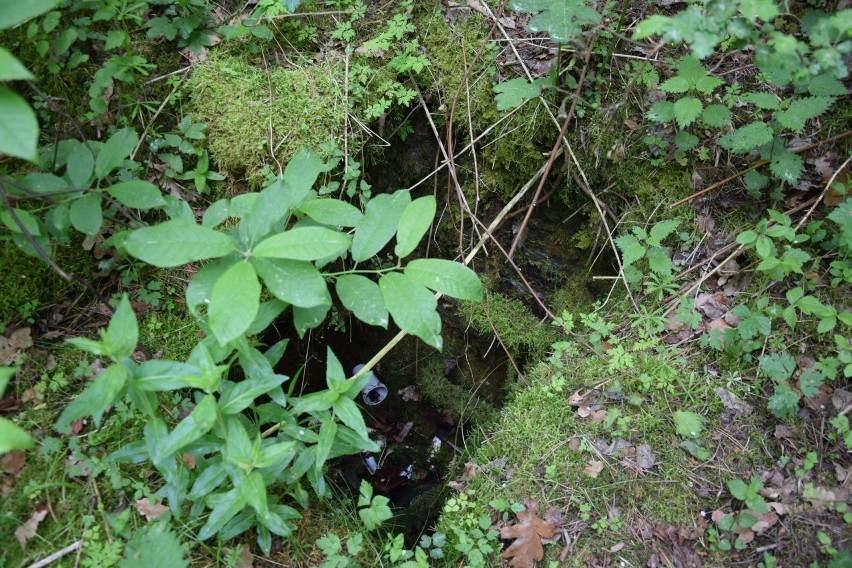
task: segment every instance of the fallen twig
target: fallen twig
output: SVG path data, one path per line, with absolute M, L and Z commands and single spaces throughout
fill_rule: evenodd
M 81 539 L 52 554 L 37 562 L 30 565 L 29 568 L 43 568 L 47 566 L 66 555 L 81 548 L 84 541 Z

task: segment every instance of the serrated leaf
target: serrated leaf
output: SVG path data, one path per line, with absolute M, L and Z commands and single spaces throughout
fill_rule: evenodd
M 697 459 L 704 461 L 710 458 L 710 454 L 708 450 L 703 447 L 700 443 L 692 439 L 686 439 L 681 441 L 680 445 L 678 446 L 684 449 Z
M 724 84 L 724 81 L 715 77 L 707 76 L 696 81 L 695 86 L 695 90 L 703 94 L 709 94 L 713 91 L 720 86 Z
M 632 38 L 636 40 L 644 39 L 652 35 L 661 34 L 672 27 L 673 18 L 656 14 L 654 14 L 642 20 L 636 26 Z
M 769 22 L 779 14 L 779 8 L 774 0 L 740 0 L 739 5 L 739 10 L 744 16 L 750 20 L 759 19 L 765 22 Z
M 804 128 L 806 121 L 821 115 L 831 107 L 835 100 L 830 97 L 805 97 L 792 101 L 786 110 L 776 113 L 776 118 L 782 126 L 796 132 L 801 132 Z
M 442 259 L 418 259 L 409 263 L 404 270 L 405 275 L 422 285 L 436 291 L 458 299 L 477 301 L 481 300 L 483 291 L 481 282 L 474 271 L 460 263 Z
M 649 267 L 654 273 L 662 275 L 670 275 L 672 271 L 673 265 L 665 249 L 661 247 L 650 247 L 647 252 L 646 257 L 649 263 Z
M 684 93 L 690 90 L 691 84 L 687 78 L 678 75 L 665 81 L 659 86 L 660 90 L 670 93 Z
M 388 320 L 388 312 L 385 306 L 378 284 L 361 275 L 349 274 L 338 277 L 336 281 L 336 289 L 338 296 L 345 307 L 354 313 L 357 318 L 369 324 L 387 328 Z
M 522 77 L 520 77 L 495 85 L 493 89 L 498 110 L 501 111 L 520 107 L 526 101 L 540 95 L 542 87 L 548 83 L 548 78 L 539 78 L 530 83 Z
M 668 101 L 659 101 L 652 106 L 647 112 L 646 115 L 649 120 L 660 123 L 672 122 L 675 119 L 674 104 Z
M 728 108 L 722 105 L 714 104 L 706 107 L 702 114 L 702 120 L 707 126 L 715 128 L 721 128 L 732 123 L 732 115 Z
M 251 262 L 271 293 L 277 298 L 295 306 L 306 308 L 322 305 L 331 305 L 331 300 L 324 278 L 317 268 L 310 262 L 279 259 L 265 259 L 253 258 Z
M 373 197 L 366 205 L 364 216 L 356 225 L 351 252 L 354 262 L 361 262 L 370 258 L 379 252 L 391 239 L 397 231 L 400 218 L 411 201 L 410 193 L 404 189 L 391 194 L 380 194 Z
M 763 122 L 754 122 L 746 126 L 735 130 L 719 139 L 719 145 L 726 149 L 738 154 L 745 154 L 772 141 L 773 137 L 773 132 L 770 126 Z
M 153 566 L 168 566 L 172 568 L 185 568 L 190 565 L 186 560 L 183 546 L 179 538 L 169 527 L 168 523 L 162 521 L 134 531 L 125 548 L 123 557 L 118 564 L 118 568 L 149 568 Z
M 820 393 L 820 388 L 824 383 L 826 379 L 825 375 L 812 367 L 807 367 L 801 374 L 799 378 L 799 387 L 802 393 L 806 397 L 813 397 Z
M 353 400 L 345 396 L 340 396 L 333 404 L 334 415 L 339 418 L 342 422 L 360 436 L 364 440 L 369 440 L 368 432 L 360 410 Z
M 95 174 L 98 179 L 102 180 L 112 171 L 122 165 L 125 159 L 130 156 L 138 142 L 138 135 L 134 129 L 127 127 L 118 131 L 109 138 L 101 147 L 98 153 L 95 164 Z
M 224 345 L 243 335 L 253 321 L 259 308 L 261 288 L 255 271 L 251 263 L 247 261 L 240 261 L 233 265 L 221 275 L 214 285 L 212 290 L 208 312 L 208 323 L 220 345 Z
M 380 290 L 386 306 L 396 324 L 404 331 L 418 337 L 428 344 L 440 350 L 442 346 L 441 327 L 441 320 L 436 310 L 437 302 L 433 294 L 425 287 L 406 275 L 393 272 L 381 276 L 379 283 Z
M 740 96 L 741 100 L 747 103 L 755 105 L 758 108 L 764 110 L 775 110 L 779 108 L 780 102 L 775 95 L 768 93 L 745 93 Z
M 744 175 L 743 179 L 748 189 L 753 192 L 757 192 L 766 187 L 769 181 L 769 177 L 762 174 L 755 170 L 753 170 Z
M 673 414 L 673 419 L 675 423 L 677 434 L 683 438 L 694 439 L 700 437 L 704 427 L 704 419 L 699 415 L 693 412 L 685 411 L 675 411 Z
M 136 209 L 145 210 L 166 206 L 166 202 L 162 194 L 158 188 L 151 183 L 141 180 L 136 179 L 130 181 L 118 183 L 108 187 L 106 191 L 113 197 L 125 206 Z
M 675 232 L 681 221 L 675 220 L 666 220 L 656 223 L 650 230 L 647 242 L 650 244 L 657 246 L 661 246 L 662 241 L 667 237 Z
M 397 242 L 394 252 L 401 259 L 409 255 L 417 246 L 422 238 L 428 231 L 436 212 L 436 201 L 434 196 L 429 195 L 414 200 L 406 207 L 398 223 L 397 236 Z
M 323 227 L 297 227 L 267 238 L 256 245 L 252 251 L 252 255 L 256 257 L 311 261 L 338 255 L 348 249 L 351 241 L 349 236 L 334 230 Z
M 775 393 L 768 399 L 768 408 L 773 415 L 782 419 L 792 417 L 798 410 L 799 395 L 788 386 L 783 384 L 776 386 Z
M 848 93 L 848 89 L 840 81 L 836 79 L 829 73 L 825 73 L 812 78 L 808 86 L 808 92 L 812 95 L 819 97 L 834 97 L 843 96 Z
M 684 130 L 682 130 L 677 132 L 674 138 L 674 142 L 676 147 L 681 150 L 686 151 L 693 149 L 698 145 L 699 141 L 698 137 Z
M 233 240 L 227 235 L 182 219 L 174 219 L 152 227 L 142 228 L 131 233 L 125 241 L 124 248 L 131 255 L 149 264 L 162 268 L 179 266 L 190 262 L 223 256 L 235 250 Z
M 759 364 L 761 369 L 767 377 L 776 382 L 781 382 L 789 379 L 792 375 L 796 368 L 796 364 L 795 360 L 787 351 L 780 353 L 774 353 L 760 357 Z
M 529 30 L 535 33 L 546 32 L 552 40 L 558 43 L 568 43 L 580 35 L 583 26 L 598 24 L 601 20 L 601 15 L 581 0 L 511 0 L 509 5 L 512 10 L 527 13 L 537 13 L 529 21 Z
M 804 170 L 804 160 L 800 155 L 785 151 L 774 155 L 770 161 L 770 171 L 778 178 L 792 185 L 796 183 Z
M 674 103 L 674 112 L 675 118 L 678 124 L 679 128 L 685 128 L 694 122 L 701 114 L 703 110 L 703 105 L 699 99 L 692 97 L 684 97 Z
M 632 235 L 623 235 L 615 238 L 615 243 L 622 253 L 622 263 L 625 265 L 630 265 L 644 257 L 647 251 L 646 247 L 642 245 L 636 237 Z
M 21 97 L 7 88 L 0 86 L 0 154 L 5 154 L 9 156 L 19 158 L 33 162 L 37 162 L 37 145 L 39 133 L 39 127 L 35 114 L 29 104 Z

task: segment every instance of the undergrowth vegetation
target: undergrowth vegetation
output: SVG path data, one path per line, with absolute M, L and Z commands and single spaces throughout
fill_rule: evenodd
M 297 0 L 211 3 L 200 0 L 33 0 L 0 6 L 0 265 L 7 276 L 0 301 L 0 560 L 4 565 L 163 566 L 426 566 L 850 566 L 852 358 L 852 215 L 848 64 L 852 51 L 852 10 L 837 2 L 753 0 L 596 4 L 582 0 L 437 1 Z

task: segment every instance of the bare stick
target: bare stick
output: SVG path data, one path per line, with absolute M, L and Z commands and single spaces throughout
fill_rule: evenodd
M 814 202 L 810 208 L 798 223 L 795 229 L 796 233 L 801 228 L 806 221 L 812 214 L 815 209 L 823 199 L 840 173 L 852 160 L 852 155 L 850 155 L 833 174 L 820 195 Z
M 52 554 L 37 562 L 30 565 L 29 568 L 43 568 L 47 566 L 66 555 L 81 548 L 84 541 L 81 539 Z

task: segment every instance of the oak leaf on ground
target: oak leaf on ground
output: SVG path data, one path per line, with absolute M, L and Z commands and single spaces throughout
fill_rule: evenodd
M 518 523 L 514 525 L 503 527 L 500 532 L 501 539 L 515 539 L 513 543 L 502 553 L 503 558 L 511 558 L 509 565 L 514 568 L 533 568 L 536 561 L 542 560 L 544 552 L 541 539 L 553 538 L 555 531 L 554 523 L 546 521 L 538 516 L 538 504 L 533 500 L 525 500 L 526 510 L 517 514 Z
M 25 548 L 27 541 L 35 537 L 39 524 L 43 521 L 48 512 L 47 506 L 41 506 L 33 512 L 30 518 L 22 525 L 17 528 L 14 533 L 22 548 Z

